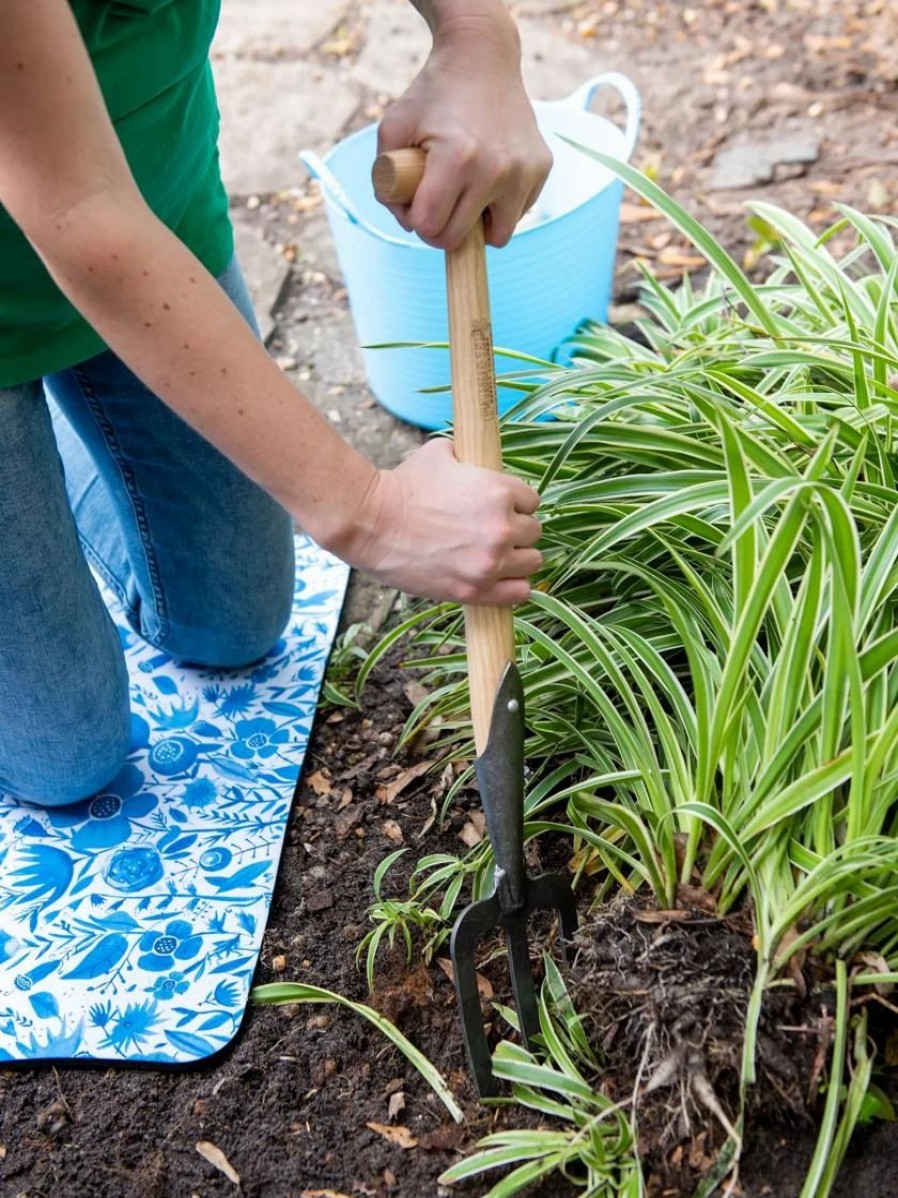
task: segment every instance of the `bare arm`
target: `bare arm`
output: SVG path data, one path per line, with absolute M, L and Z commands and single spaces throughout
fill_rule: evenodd
M 284 505 L 319 542 L 354 564 L 414 593 L 486 602 L 514 602 L 527 594 L 526 576 L 538 565 L 535 495 L 520 482 L 458 465 L 445 445 L 429 445 L 394 471 L 379 471 L 350 447 L 275 366 L 220 288 L 188 249 L 154 216 L 138 192 L 109 118 L 93 70 L 66 0 L 0 0 L 0 200 L 31 242 L 64 293 L 122 359 L 162 399 Z M 471 527 L 462 537 L 455 515 L 461 494 Z M 485 521 L 491 533 L 475 537 L 473 530 Z M 454 553 L 457 565 L 448 570 L 439 563 Z

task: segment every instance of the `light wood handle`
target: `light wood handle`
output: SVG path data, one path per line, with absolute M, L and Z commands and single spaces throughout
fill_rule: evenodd
M 502 468 L 492 334 L 487 279 L 483 225 L 480 220 L 457 249 L 446 253 L 446 262 L 455 453 L 462 462 L 497 470 Z M 479 756 L 486 747 L 495 697 L 505 667 L 515 658 L 512 607 L 466 606 L 465 611 L 467 655 L 475 745 Z M 422 150 L 406 149 L 379 156 L 371 173 L 376 196 L 386 203 L 409 203 L 423 174 L 426 155 Z
M 412 147 L 382 154 L 377 157 L 372 168 L 372 182 L 375 195 L 380 202 L 387 204 L 406 204 L 411 201 L 423 176 L 426 162 L 426 151 Z

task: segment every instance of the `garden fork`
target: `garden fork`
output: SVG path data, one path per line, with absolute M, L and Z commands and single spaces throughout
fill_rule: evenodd
M 465 1044 L 473 1077 L 481 1099 L 499 1093 L 482 1018 L 474 952 L 482 937 L 499 928 L 504 929 L 515 1003 L 523 1040 L 528 1047 L 540 1028 L 533 975 L 527 946 L 528 917 L 544 907 L 558 912 L 562 939 L 570 943 L 577 926 L 575 902 L 569 881 L 559 873 L 527 878 L 524 859 L 524 695 L 515 661 L 512 608 L 469 606 L 464 610 L 473 729 L 477 754 L 475 770 L 495 861 L 493 894 L 461 911 L 454 926 L 450 947 Z M 501 471 L 501 453 L 483 225 L 479 220 L 459 248 L 446 254 L 455 455 L 460 461 Z M 409 203 L 423 174 L 426 154 L 417 148 L 382 154 L 374 164 L 373 181 L 377 197 L 387 203 Z

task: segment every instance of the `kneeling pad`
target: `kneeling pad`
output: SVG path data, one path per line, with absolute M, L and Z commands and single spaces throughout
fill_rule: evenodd
M 103 591 L 124 643 L 131 681 L 133 745 L 127 764 L 103 793 L 75 805 L 51 810 L 23 804 L 0 793 L 0 1060 L 73 1059 L 188 1064 L 218 1052 L 234 1037 L 242 1020 L 268 914 L 288 818 L 344 596 L 349 569 L 301 536 L 297 541 L 297 579 L 292 619 L 282 639 L 262 662 L 239 672 L 182 668 L 129 631 L 112 594 Z

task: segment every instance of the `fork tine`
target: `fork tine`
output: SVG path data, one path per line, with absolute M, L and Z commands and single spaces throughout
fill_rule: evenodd
M 450 942 L 450 956 L 452 960 L 464 1042 L 471 1071 L 480 1098 L 496 1096 L 500 1091 L 493 1073 L 491 1056 L 482 1019 L 480 995 L 477 984 L 475 953 L 477 945 L 484 934 L 500 926 L 501 909 L 496 895 L 471 905 L 461 912 L 454 925 Z
M 519 1019 L 522 1038 L 526 1048 L 531 1049 L 533 1037 L 540 1032 L 535 986 L 527 941 L 527 920 L 525 911 L 511 916 L 505 915 L 503 923 L 506 932 L 507 950 L 516 1010 Z
M 561 874 L 544 874 L 528 880 L 527 899 L 527 915 L 541 909 L 555 909 L 559 918 L 559 930 L 568 960 L 572 957 L 574 949 L 573 941 L 578 925 L 575 899 L 568 879 Z
M 575 902 L 568 880 L 560 874 L 545 874 L 529 881 L 526 908 L 513 912 L 503 911 L 498 893 L 472 904 L 461 912 L 455 923 L 450 942 L 450 949 L 464 1040 L 470 1068 L 480 1098 L 497 1096 L 501 1091 L 492 1069 L 492 1059 L 483 1022 L 476 970 L 476 947 L 485 935 L 500 928 L 504 931 L 515 1005 L 525 1046 L 529 1048 L 540 1029 L 536 989 L 528 947 L 528 916 L 537 910 L 548 909 L 557 911 L 562 938 L 569 956 L 577 923 Z

